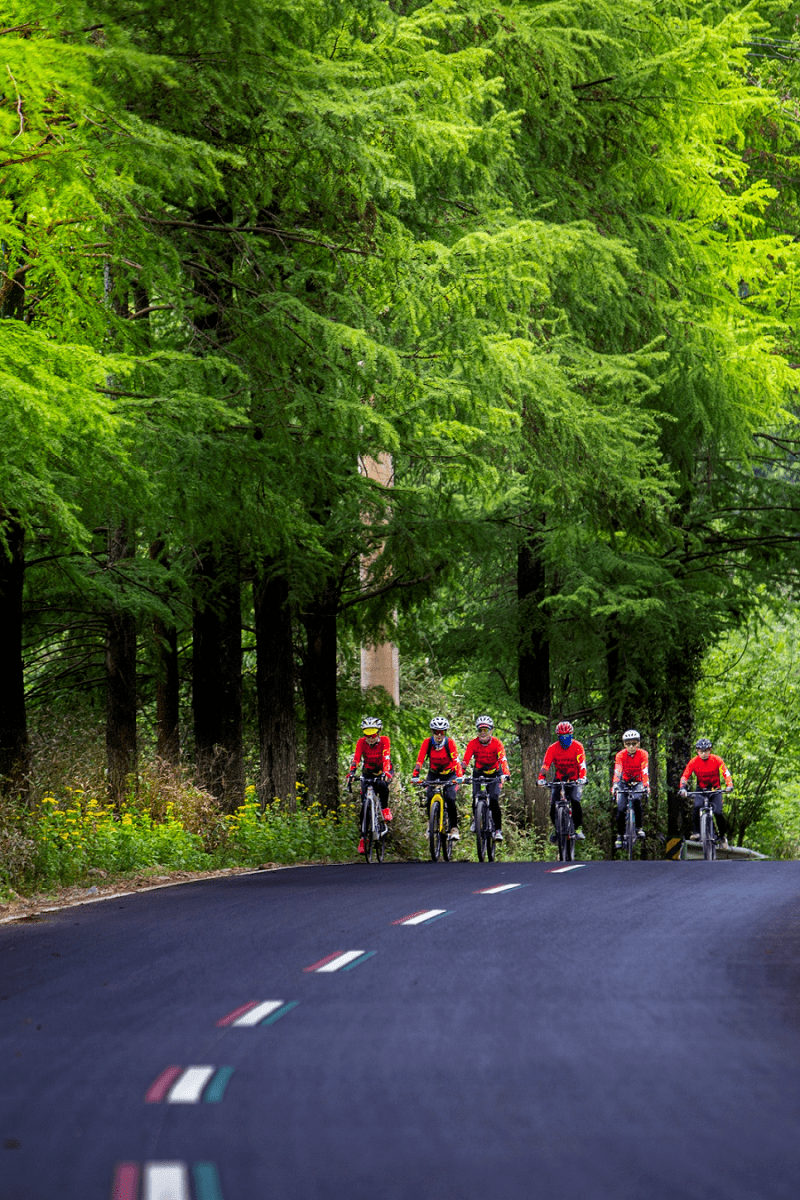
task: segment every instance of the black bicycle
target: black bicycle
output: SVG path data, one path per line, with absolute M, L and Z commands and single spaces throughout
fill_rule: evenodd
M 474 825 L 478 858 L 481 863 L 487 860 L 491 862 L 495 860 L 496 849 L 495 842 L 495 826 L 488 794 L 485 785 L 492 780 L 484 776 L 475 775 L 470 779 L 466 779 L 462 782 L 478 783 L 479 790 L 473 801 L 473 807 Z
M 449 826 L 445 826 L 446 817 L 444 800 L 441 781 L 433 780 L 412 780 L 412 786 L 428 787 L 427 797 L 420 801 L 428 816 L 427 831 L 431 861 L 438 861 L 440 852 L 445 861 L 450 861 L 454 854 L 456 840 L 450 835 Z
M 364 858 L 367 863 L 371 863 L 373 850 L 379 863 L 384 861 L 386 849 L 386 840 L 388 833 L 388 825 L 384 819 L 381 804 L 373 785 L 373 781 L 361 777 L 361 783 L 366 785 L 363 808 L 361 830 L 364 841 Z
M 700 840 L 703 847 L 704 860 L 716 860 L 718 840 L 714 819 L 713 807 L 711 800 L 714 794 L 720 790 L 719 788 L 711 788 L 686 793 L 693 799 L 698 796 L 702 797 L 702 802 L 699 808 Z
M 637 831 L 634 807 L 634 799 L 639 798 L 641 802 L 647 792 L 642 788 L 627 788 L 626 793 L 625 830 L 623 837 L 623 846 L 629 861 L 633 860 L 636 847 L 640 840 Z M 617 790 L 614 794 L 616 804 Z
M 555 830 L 559 861 L 571 862 L 575 860 L 575 846 L 576 838 L 571 803 L 566 794 L 566 785 L 572 781 L 561 781 L 547 783 L 555 803 Z M 555 794 L 560 789 L 560 795 Z

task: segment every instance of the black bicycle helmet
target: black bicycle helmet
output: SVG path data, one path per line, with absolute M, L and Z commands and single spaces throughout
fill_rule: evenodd
M 709 738 L 703 737 L 697 740 L 696 745 L 696 750 L 712 750 L 712 742 Z

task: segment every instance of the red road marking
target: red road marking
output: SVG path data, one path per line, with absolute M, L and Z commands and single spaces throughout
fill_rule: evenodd
M 337 951 L 316 962 L 310 966 L 303 968 L 304 972 L 312 972 L 317 970 L 321 967 L 339 957 L 346 952 L 342 951 Z
M 397 925 L 409 920 L 414 917 L 422 915 L 425 912 L 430 910 L 419 910 L 400 919 L 393 921 L 392 924 Z
M 243 1005 L 216 1022 L 216 1026 L 226 1026 L 231 1024 L 239 1017 L 256 1007 L 259 1001 L 252 1001 Z
M 138 1187 L 140 1172 L 138 1163 L 121 1163 L 117 1165 L 111 1196 L 111 1200 L 137 1200 Z
M 161 1073 L 149 1088 L 145 1096 L 146 1103 L 160 1103 L 163 1099 L 172 1084 L 181 1073 L 183 1072 L 184 1068 L 180 1066 L 170 1066 Z

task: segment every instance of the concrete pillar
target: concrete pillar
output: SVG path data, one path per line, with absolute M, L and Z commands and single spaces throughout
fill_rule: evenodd
M 399 706 L 399 649 L 389 641 L 375 644 L 362 645 L 360 680 L 362 692 L 377 687 L 383 687 L 395 704 Z M 359 460 L 359 468 L 362 473 L 386 487 L 393 486 L 393 463 L 391 455 L 384 453 L 376 459 L 366 457 Z M 371 565 L 378 556 L 374 553 L 361 559 L 361 581 L 367 586 L 371 580 Z

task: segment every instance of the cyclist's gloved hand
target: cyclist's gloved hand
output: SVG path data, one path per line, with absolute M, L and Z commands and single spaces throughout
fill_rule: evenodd
M 680 797 L 685 799 L 688 795 L 688 793 L 686 789 L 680 789 L 679 793 Z
M 415 766 L 412 771 L 412 778 L 417 779 L 415 778 L 419 778 L 420 770 L 419 766 Z
M 734 789 L 733 784 L 729 784 L 725 789 L 726 793 L 732 793 Z
M 348 774 L 346 778 L 346 786 L 349 793 L 352 793 L 352 788 L 353 780 L 354 776 L 352 774 Z
M 537 781 L 537 786 L 545 786 L 545 778 L 540 776 Z

